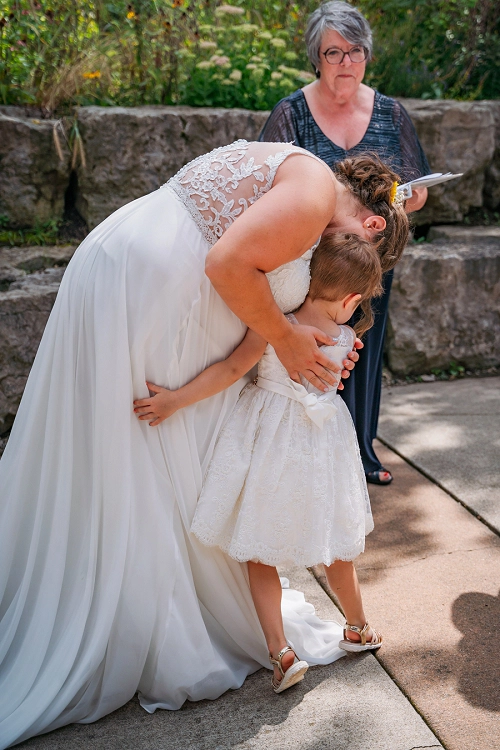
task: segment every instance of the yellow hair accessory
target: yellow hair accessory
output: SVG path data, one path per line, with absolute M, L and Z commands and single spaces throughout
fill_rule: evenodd
M 395 201 L 397 193 L 397 189 L 399 184 L 396 180 L 392 185 L 390 193 L 390 202 L 392 205 Z

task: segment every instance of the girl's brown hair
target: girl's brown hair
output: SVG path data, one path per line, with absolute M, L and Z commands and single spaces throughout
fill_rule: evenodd
M 386 228 L 378 234 L 378 242 L 377 247 L 382 266 L 384 272 L 392 269 L 400 258 L 408 241 L 410 229 L 410 224 L 402 203 L 391 203 L 391 192 L 394 182 L 401 181 L 397 174 L 375 154 L 370 153 L 346 159 L 336 165 L 334 169 L 335 175 L 339 181 L 348 187 L 361 204 L 376 215 L 382 216 L 386 222 Z
M 317 298 L 333 301 L 341 300 L 350 294 L 360 294 L 362 298 L 360 304 L 362 315 L 354 327 L 358 336 L 363 335 L 373 324 L 373 314 L 371 306 L 372 297 L 380 295 L 382 291 L 381 281 L 382 277 L 381 262 L 376 246 L 354 234 L 332 234 L 324 235 L 313 254 L 311 262 L 311 280 L 309 296 L 313 300 Z

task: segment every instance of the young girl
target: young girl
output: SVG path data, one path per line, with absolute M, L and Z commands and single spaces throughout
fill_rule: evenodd
M 285 639 L 281 614 L 281 583 L 275 566 L 289 564 L 310 566 L 323 562 L 329 584 L 341 603 L 347 620 L 340 648 L 355 652 L 379 648 L 382 639 L 366 622 L 353 559 L 363 551 L 365 536 L 374 526 L 354 428 L 349 412 L 334 387 L 323 385 L 320 391 L 304 379 L 300 384 L 291 380 L 272 347 L 250 329 L 241 343 L 225 361 L 214 364 L 185 386 L 172 391 L 147 383 L 154 396 L 134 402 L 139 419 L 148 420 L 153 427 L 182 408 L 218 393 L 236 382 L 258 362 L 257 381 L 245 387 L 218 437 L 191 529 L 204 545 L 217 546 L 236 560 L 247 562 L 251 592 L 274 667 L 273 690 L 281 692 L 302 679 L 309 664 L 299 661 Z M 345 324 L 360 304 L 364 314 L 355 329 L 359 336 L 373 324 L 370 299 L 381 292 L 381 264 L 374 246 L 354 235 L 325 235 L 312 257 L 310 290 L 302 306 L 289 319 L 293 322 L 317 327 L 337 342 L 324 353 L 340 365 L 353 346 L 356 333 Z

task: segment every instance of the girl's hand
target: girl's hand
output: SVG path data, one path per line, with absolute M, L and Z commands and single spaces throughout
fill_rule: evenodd
M 177 395 L 177 391 L 172 391 L 146 381 L 147 388 L 155 394 L 147 398 L 134 401 L 134 413 L 138 416 L 139 420 L 144 420 L 149 421 L 150 426 L 156 426 L 176 412 L 181 406 Z
M 343 369 L 341 374 L 341 378 L 346 379 L 350 376 L 350 371 L 355 368 L 355 364 L 359 359 L 359 355 L 356 350 L 361 349 L 365 346 L 360 339 L 356 337 L 354 344 L 354 350 L 347 355 L 347 359 L 343 361 L 343 365 L 345 369 Z M 343 390 L 344 386 L 342 382 L 339 381 L 338 390 Z

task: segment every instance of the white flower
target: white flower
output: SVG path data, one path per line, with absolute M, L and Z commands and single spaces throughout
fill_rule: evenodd
M 270 40 L 273 38 L 271 33 L 266 31 L 264 31 L 259 33 L 259 38 L 264 39 Z
M 312 81 L 316 79 L 316 76 L 312 73 L 308 71 L 299 71 L 299 73 L 297 76 L 298 79 L 304 82 L 308 82 Z
M 250 58 L 250 61 L 254 63 L 258 63 L 262 62 L 262 58 L 259 56 L 255 55 Z
M 250 63 L 246 65 L 246 69 L 249 70 L 255 70 L 257 69 L 257 65 L 253 63 Z
M 284 65 L 278 65 L 278 70 L 289 76 L 296 77 L 302 73 L 298 70 Z
M 217 47 L 217 43 L 213 41 L 201 41 L 198 46 L 202 49 L 216 49 Z
M 286 41 L 280 38 L 276 37 L 270 39 L 270 44 L 277 48 L 283 48 L 287 46 L 287 45 Z
M 210 62 L 219 67 L 230 67 L 230 61 L 229 57 L 222 55 L 214 55 L 210 58 Z
M 203 70 L 212 68 L 214 64 L 210 61 L 202 61 L 198 63 L 197 63 L 196 67 Z
M 257 25 L 248 23 L 243 23 L 243 24 L 232 26 L 232 30 L 239 33 L 252 33 L 257 30 L 258 30 L 259 27 Z
M 242 77 L 242 73 L 241 70 L 235 69 L 230 73 L 229 78 L 232 80 L 236 82 L 240 81 Z
M 222 15 L 226 14 L 231 15 L 241 15 L 245 13 L 244 9 L 236 6 L 228 5 L 221 5 L 215 10 L 216 15 Z
M 271 75 L 271 79 L 274 80 L 279 80 L 283 78 L 283 74 L 279 72 L 272 72 Z

